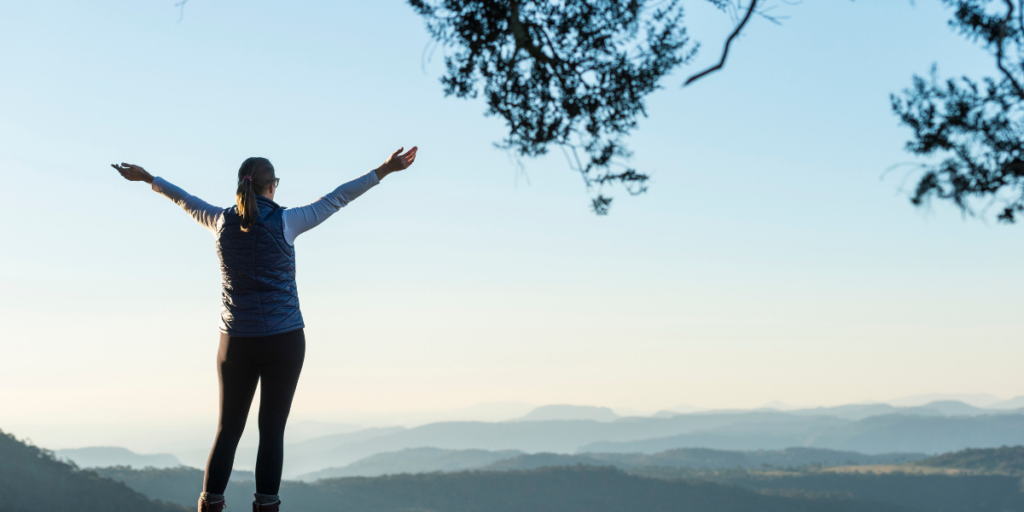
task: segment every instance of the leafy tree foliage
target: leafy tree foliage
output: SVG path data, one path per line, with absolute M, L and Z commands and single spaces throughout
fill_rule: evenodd
M 497 145 L 526 157 L 545 154 L 553 144 L 560 147 L 589 188 L 621 182 L 631 194 L 644 193 L 649 176 L 620 163 L 631 154 L 621 140 L 637 125 L 637 117 L 645 114 L 644 98 L 658 88 L 658 80 L 693 56 L 697 46 L 691 42 L 682 23 L 683 11 L 678 0 L 663 1 L 633 0 L 409 0 L 409 4 L 426 19 L 428 31 L 437 42 L 455 50 L 445 57 L 447 72 L 442 79 L 446 95 L 469 99 L 482 93 L 487 103 L 487 114 L 504 118 L 509 135 Z M 606 214 L 612 200 L 599 193 L 591 203 L 596 213 Z M 724 9 L 729 0 L 708 0 Z M 582 159 L 576 149 L 586 153 Z
M 496 146 L 530 157 L 546 154 L 552 145 L 558 146 L 589 189 L 619 182 L 632 196 L 645 192 L 650 176 L 622 163 L 632 155 L 622 141 L 637 124 L 637 117 L 646 115 L 644 99 L 659 87 L 659 80 L 695 55 L 698 45 L 690 42 L 683 20 L 681 0 L 407 0 L 413 9 L 426 19 L 428 31 L 437 42 L 455 51 L 445 57 L 447 72 L 442 81 L 446 95 L 473 99 L 483 92 L 488 106 L 486 114 L 504 118 L 510 134 Z M 778 20 L 763 5 L 765 0 L 704 0 L 738 21 L 735 28 L 727 38 L 719 62 L 685 81 L 685 86 L 723 68 L 731 45 L 755 13 L 777 24 Z M 613 199 L 599 193 L 591 202 L 596 214 L 606 215 Z M 175 3 L 183 15 L 186 0 Z
M 1024 209 L 1024 87 L 1024 6 L 1022 0 L 942 0 L 955 11 L 949 25 L 972 41 L 980 42 L 993 59 L 999 74 L 976 81 L 965 77 L 940 81 L 934 65 L 930 77 L 915 76 L 912 85 L 900 96 L 892 95 L 892 107 L 903 123 L 913 129 L 913 137 L 905 147 L 916 155 L 942 157 L 938 163 L 923 165 L 924 172 L 910 200 L 918 206 L 931 197 L 953 201 L 964 213 L 973 214 L 979 199 L 1000 204 L 999 220 L 1012 223 Z

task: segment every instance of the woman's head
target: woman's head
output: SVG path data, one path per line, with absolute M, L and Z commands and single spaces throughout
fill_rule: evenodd
M 257 157 L 250 157 L 243 162 L 238 172 L 238 186 L 236 194 L 236 201 L 238 213 L 242 218 L 241 229 L 246 232 L 260 215 L 255 196 L 267 194 L 272 195 L 276 187 L 276 179 L 274 167 L 267 158 Z

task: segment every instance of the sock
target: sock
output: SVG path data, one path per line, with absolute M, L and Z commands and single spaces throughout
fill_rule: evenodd
M 271 495 L 256 493 L 253 494 L 257 503 L 261 505 L 264 505 L 276 503 L 280 501 L 279 495 Z
M 209 503 L 218 503 L 224 500 L 224 494 L 218 494 L 206 492 L 202 492 L 200 496 L 200 501 L 205 501 Z

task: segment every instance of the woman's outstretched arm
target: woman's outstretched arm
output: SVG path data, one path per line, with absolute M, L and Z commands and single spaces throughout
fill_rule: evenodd
M 159 177 L 154 177 L 143 168 L 132 164 L 111 164 L 124 178 L 130 181 L 141 181 L 151 185 L 151 189 L 161 194 L 180 206 L 196 221 L 212 233 L 216 234 L 219 223 L 223 217 L 224 209 L 209 204 L 197 197 L 189 194 L 180 188 Z
M 376 169 L 356 179 L 341 185 L 329 194 L 306 206 L 285 210 L 283 214 L 284 234 L 287 243 L 292 244 L 297 236 L 317 226 L 350 202 L 380 182 L 383 178 L 392 173 L 406 169 L 414 162 L 418 148 L 414 147 L 407 152 L 403 154 L 401 148 L 390 156 L 385 163 Z

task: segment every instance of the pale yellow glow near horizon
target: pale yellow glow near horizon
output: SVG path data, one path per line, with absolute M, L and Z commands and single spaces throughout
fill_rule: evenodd
M 906 324 L 885 326 L 887 315 L 853 321 L 806 303 L 808 313 L 788 314 L 779 307 L 735 300 L 724 303 L 685 300 L 666 307 L 669 297 L 653 295 L 621 303 L 574 294 L 486 293 L 441 293 L 428 302 L 419 291 L 307 296 L 308 356 L 293 410 L 296 418 L 332 420 L 357 411 L 376 414 L 457 409 L 482 403 L 512 401 L 541 405 L 555 403 L 603 406 L 653 412 L 685 404 L 703 408 L 754 408 L 777 399 L 794 406 L 836 405 L 928 393 L 992 393 L 1005 399 L 1017 395 L 1020 381 L 1014 369 L 1023 354 L 1014 326 L 994 326 L 982 333 L 967 321 L 951 322 L 927 303 L 917 312 L 907 307 L 900 311 L 922 323 L 945 321 L 942 335 Z M 79 336 L 76 343 L 53 343 L 71 337 L 76 316 L 55 324 L 25 312 L 5 321 L 34 326 L 16 335 L 27 342 L 13 348 L 1 378 L 4 423 L 114 422 L 147 419 L 200 420 L 216 416 L 216 377 L 213 359 L 217 339 L 210 311 L 195 309 L 175 312 L 183 321 L 168 324 L 155 315 L 138 316 L 128 325 L 113 315 L 89 314 L 91 322 L 119 326 L 104 337 Z M 386 295 L 392 300 L 387 313 L 370 305 Z M 557 302 L 577 304 L 568 311 L 555 307 Z M 714 310 L 730 310 L 736 321 Z M 342 313 L 344 323 L 330 320 Z M 690 314 L 672 314 L 673 307 Z M 871 307 L 860 305 L 862 316 Z

